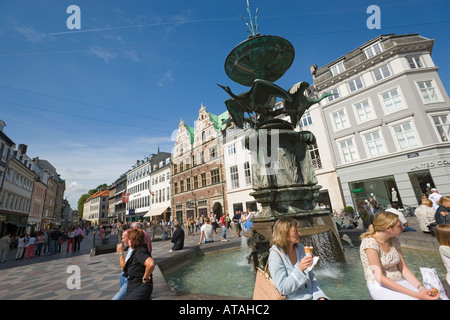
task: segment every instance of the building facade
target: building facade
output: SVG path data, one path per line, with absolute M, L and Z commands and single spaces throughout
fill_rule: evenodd
M 108 215 L 110 192 L 109 190 L 99 190 L 85 201 L 83 211 L 83 220 L 89 221 L 91 225 L 105 225 L 109 224 Z
M 440 194 L 450 194 L 450 184 L 447 179 L 450 172 L 450 147 L 449 140 L 450 116 L 449 112 L 450 100 L 438 74 L 438 69 L 431 57 L 434 41 L 416 34 L 395 35 L 390 34 L 377 37 L 321 68 L 314 65 L 311 69 L 318 95 L 324 92 L 331 92 L 337 94 L 322 101 L 320 105 L 332 152 L 332 156 L 346 205 L 356 206 L 356 201 L 369 199 L 371 195 L 375 196 L 383 208 L 387 208 L 394 201 L 404 205 L 416 205 L 429 186 L 438 188 Z
M 213 211 L 218 219 L 228 210 L 226 194 L 226 185 L 222 142 L 220 130 L 224 127 L 222 120 L 228 120 L 228 111 L 218 116 L 207 111 L 202 104 L 195 127 L 189 127 L 181 119 L 178 130 L 172 160 L 172 206 L 175 218 L 183 224 L 191 217 L 209 216 Z

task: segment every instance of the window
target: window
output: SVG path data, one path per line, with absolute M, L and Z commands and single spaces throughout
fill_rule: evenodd
M 344 65 L 343 61 L 342 61 L 337 64 L 330 67 L 330 70 L 332 74 L 332 76 L 335 76 L 340 73 L 344 71 L 345 71 Z
M 375 131 L 367 134 L 364 134 L 363 137 L 370 157 L 374 157 L 379 156 L 385 154 L 385 148 L 379 131 Z
M 183 193 L 184 191 L 184 180 L 180 180 L 180 192 Z
M 354 79 L 348 83 L 350 91 L 351 92 L 353 92 L 362 88 L 363 87 L 363 83 L 362 82 L 361 77 L 357 77 L 359 78 Z
M 328 96 L 328 101 L 330 102 L 334 100 L 339 98 L 340 96 L 338 88 L 335 88 L 330 90 L 330 93 L 334 94 L 330 96 Z
M 422 68 L 424 67 L 419 55 L 415 56 L 410 56 L 406 57 L 407 60 L 411 69 Z
M 197 189 L 198 187 L 198 176 L 195 176 L 193 177 L 194 181 L 193 179 L 194 183 L 194 189 Z
M 383 65 L 383 66 L 379 68 L 374 70 L 373 73 L 375 77 L 376 81 L 379 81 L 385 78 L 390 76 L 391 74 L 389 69 L 387 65 Z
M 448 117 L 448 115 L 434 115 L 436 116 L 432 116 L 433 121 L 438 132 L 440 139 L 441 142 L 445 142 L 449 141 L 450 133 L 450 123 Z
M 210 159 L 212 159 L 216 158 L 217 154 L 217 150 L 216 147 L 212 147 L 211 149 L 210 147 Z
M 343 108 L 340 110 L 331 114 L 334 127 L 336 131 L 341 130 L 349 126 L 349 125 L 346 114 Z
M 358 121 L 360 123 L 376 118 L 375 117 L 374 111 L 370 104 L 368 100 L 366 100 L 356 104 L 354 105 Z
M 231 143 L 233 144 L 229 144 L 228 147 L 228 155 L 231 155 L 236 153 L 236 150 L 235 143 Z
M 353 138 L 349 138 L 351 139 L 344 140 L 339 142 L 339 145 L 341 153 L 344 163 L 352 162 L 353 161 L 358 160 L 356 149 L 355 144 L 354 146 Z
M 215 170 L 211 170 L 211 183 L 213 184 L 218 183 L 220 182 L 219 169 L 213 169 Z
M 231 181 L 231 187 L 234 188 L 239 188 L 239 180 L 238 169 L 237 165 L 230 167 Z
M 299 122 L 300 123 L 300 127 L 304 127 L 312 124 L 312 120 L 310 112 L 306 112 L 301 118 Z
M 201 176 L 202 183 L 202 187 L 206 186 L 206 173 L 202 173 Z
M 381 43 L 377 43 L 373 45 L 363 50 L 365 54 L 367 59 L 369 59 L 374 56 L 382 52 L 382 47 Z
M 431 79 L 427 81 L 420 81 L 418 82 L 418 86 L 422 96 L 424 103 L 434 102 L 439 101 L 439 96 L 438 98 L 437 90 L 434 85 Z
M 316 141 L 314 144 L 310 145 L 308 145 L 308 149 L 309 149 L 312 162 L 313 166 L 315 169 L 319 169 L 323 167 L 322 166 L 319 152 L 318 147 Z
M 403 103 L 400 95 L 398 89 L 394 89 L 392 90 L 382 94 L 381 95 L 383 103 L 388 114 L 405 108 L 403 105 Z
M 413 148 L 419 146 L 419 144 L 414 131 L 412 127 L 411 122 L 407 122 L 405 123 L 393 126 L 394 134 L 397 140 L 399 146 L 401 150 L 403 150 Z
M 249 162 L 248 161 L 244 163 L 244 167 L 245 181 L 246 185 L 250 185 L 252 183 L 251 180 L 251 174 Z
M 191 190 L 191 180 L 192 179 L 188 178 L 186 180 L 186 190 L 189 191 Z

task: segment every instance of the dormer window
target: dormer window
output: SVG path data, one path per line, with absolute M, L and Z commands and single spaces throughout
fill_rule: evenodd
M 335 76 L 340 73 L 344 71 L 345 71 L 344 65 L 343 61 L 340 62 L 330 67 L 330 70 L 332 74 L 332 76 Z
M 367 59 L 369 59 L 378 54 L 382 52 L 383 50 L 381 43 L 379 42 L 380 43 L 375 43 L 375 44 L 363 50 L 365 54 Z

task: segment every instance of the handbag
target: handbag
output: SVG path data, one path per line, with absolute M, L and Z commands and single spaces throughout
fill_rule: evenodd
M 256 271 L 255 287 L 254 289 L 253 300 L 283 300 L 287 297 L 283 295 L 278 291 L 272 279 L 268 270 L 268 259 L 264 270 L 258 267 Z M 281 257 L 281 256 L 278 251 L 274 250 Z

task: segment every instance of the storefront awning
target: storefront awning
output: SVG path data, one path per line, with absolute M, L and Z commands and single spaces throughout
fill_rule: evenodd
M 144 216 L 144 217 L 157 216 L 162 214 L 162 213 L 166 210 L 162 208 L 158 208 L 156 209 L 152 209 L 147 212 Z
M 36 224 L 21 223 L 11 222 L 7 222 L 10 224 L 16 225 L 18 227 L 32 227 L 36 225 Z

